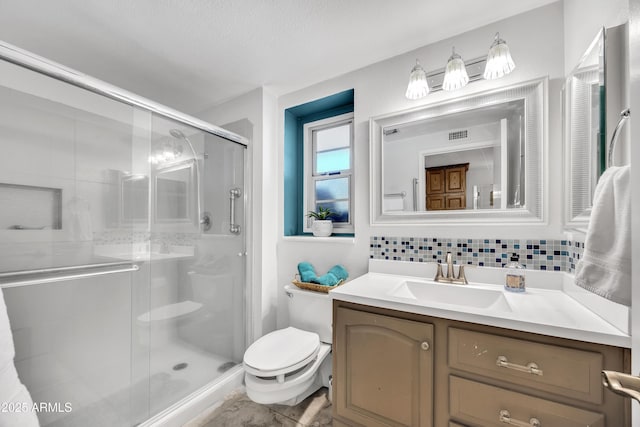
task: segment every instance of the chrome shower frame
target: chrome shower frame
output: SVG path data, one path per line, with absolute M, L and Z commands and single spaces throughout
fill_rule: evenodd
M 81 88 L 124 103 L 147 110 L 165 117 L 188 125 L 246 147 L 248 146 L 248 139 L 229 131 L 145 98 L 128 91 L 59 64 L 0 40 L 0 59 L 65 82 Z

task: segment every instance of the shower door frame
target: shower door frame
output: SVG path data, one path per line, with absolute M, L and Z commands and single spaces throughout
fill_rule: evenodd
M 248 139 L 244 137 L 209 123 L 143 97 L 80 72 L 71 69 L 60 64 L 19 48 L 6 42 L 0 41 L 0 59 L 65 82 L 89 91 L 132 106 L 138 107 L 191 126 L 203 131 L 210 133 L 248 148 L 249 143 Z

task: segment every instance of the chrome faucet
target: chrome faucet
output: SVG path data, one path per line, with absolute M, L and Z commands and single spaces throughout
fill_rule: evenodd
M 170 253 L 170 246 L 168 241 L 164 239 L 159 238 L 152 241 L 160 245 L 159 246 L 158 253 L 161 254 L 166 254 Z
M 441 262 L 437 264 L 437 271 L 435 276 L 434 281 L 439 282 L 457 284 L 468 284 L 465 274 L 464 269 L 464 265 L 460 265 L 458 269 L 458 274 L 454 278 L 454 266 L 451 252 L 447 252 L 445 260 L 447 267 L 447 273 L 445 277 L 443 274 Z

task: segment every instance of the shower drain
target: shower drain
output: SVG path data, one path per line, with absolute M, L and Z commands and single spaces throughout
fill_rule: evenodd
M 175 365 L 174 365 L 172 369 L 175 371 L 183 370 L 184 369 L 188 367 L 188 363 L 184 362 L 180 363 L 179 363 Z

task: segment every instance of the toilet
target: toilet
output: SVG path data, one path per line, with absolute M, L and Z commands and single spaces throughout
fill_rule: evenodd
M 288 285 L 285 289 L 289 310 L 290 326 L 267 334 L 255 341 L 246 351 L 243 358 L 246 392 L 249 398 L 260 404 L 278 404 L 294 406 L 323 386 L 329 387 L 331 373 L 332 313 L 331 298 L 328 294 L 304 290 Z

